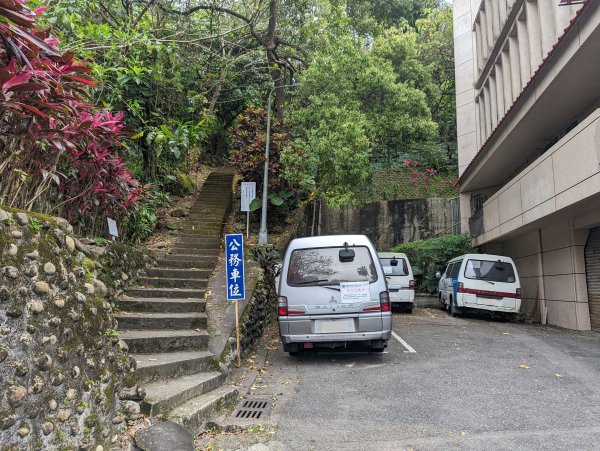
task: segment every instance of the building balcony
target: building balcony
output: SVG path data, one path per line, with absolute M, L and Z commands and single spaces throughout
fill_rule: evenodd
M 483 205 L 482 213 L 474 215 L 469 222 L 474 237 L 474 244 L 479 245 L 496 240 L 524 227 L 539 227 L 556 219 L 557 215 L 581 216 L 589 213 L 590 204 L 582 201 L 592 198 L 600 199 L 600 109 L 597 109 L 541 156 L 519 173 L 508 183 L 490 197 Z

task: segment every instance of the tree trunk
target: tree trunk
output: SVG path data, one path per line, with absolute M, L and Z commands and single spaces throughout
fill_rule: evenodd
M 276 89 L 275 94 L 275 108 L 278 120 L 283 123 L 284 115 L 284 111 L 285 93 L 283 87 L 283 74 L 276 53 L 277 44 L 276 39 L 277 15 L 277 4 L 278 0 L 270 0 L 269 7 L 269 13 L 270 15 L 266 38 L 266 55 L 270 74 Z

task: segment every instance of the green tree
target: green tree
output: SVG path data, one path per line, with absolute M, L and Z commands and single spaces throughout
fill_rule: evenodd
M 325 198 L 329 204 L 338 206 L 358 202 L 360 195 L 366 188 L 371 171 L 371 161 L 385 160 L 390 161 L 413 142 L 430 139 L 436 132 L 435 124 L 431 120 L 424 93 L 408 84 L 397 81 L 390 63 L 376 56 L 368 49 L 358 46 L 348 40 L 336 52 L 320 54 L 300 76 L 301 84 L 289 111 L 289 121 L 294 142 L 282 155 L 287 177 L 293 178 L 295 183 L 313 191 L 319 197 Z M 305 158 L 306 164 L 300 164 L 298 158 Z

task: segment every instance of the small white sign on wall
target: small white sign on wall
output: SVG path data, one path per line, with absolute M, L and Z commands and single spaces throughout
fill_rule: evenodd
M 114 237 L 118 237 L 118 230 L 116 221 L 111 218 L 107 218 L 108 226 L 109 230 L 109 234 Z

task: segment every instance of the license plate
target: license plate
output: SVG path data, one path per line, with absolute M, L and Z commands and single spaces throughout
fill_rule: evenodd
M 347 319 L 333 320 L 321 320 L 321 333 L 337 333 L 354 332 L 354 321 L 351 317 Z

